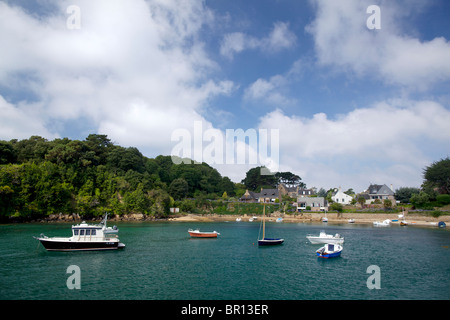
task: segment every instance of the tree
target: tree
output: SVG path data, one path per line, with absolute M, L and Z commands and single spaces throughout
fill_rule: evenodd
M 303 187 L 301 188 L 306 187 L 306 184 L 302 182 L 300 177 L 290 172 L 277 172 L 274 176 L 278 179 L 277 183 L 282 183 L 289 187 L 296 186 Z
M 181 178 L 176 178 L 178 179 L 173 180 L 169 187 L 169 193 L 174 199 L 179 200 L 184 199 L 187 195 L 189 190 L 189 186 L 185 179 Z
M 0 165 L 3 164 L 14 163 L 16 160 L 16 156 L 13 147 L 10 143 L 2 141 L 0 141 Z
M 434 162 L 429 166 L 424 169 L 424 174 L 425 182 L 423 183 L 428 183 L 438 189 L 439 193 L 444 194 L 450 194 L 450 158 L 448 157 L 435 162 Z
M 419 194 L 420 190 L 419 188 L 409 187 L 401 187 L 395 191 L 395 199 L 403 203 L 409 203 L 410 200 L 413 194 Z
M 430 200 L 430 196 L 426 193 L 422 191 L 418 194 L 413 194 L 413 195 L 410 200 L 411 203 L 416 207 L 422 207 L 426 205 L 429 201 Z
M 366 200 L 363 196 L 359 196 L 357 200 L 357 202 L 361 205 L 362 209 L 364 205 L 366 201 Z
M 324 188 L 320 188 L 318 192 L 317 191 L 317 196 L 320 197 L 325 197 L 323 198 L 327 197 L 327 192 Z
M 385 209 L 385 210 L 390 209 L 392 206 L 392 201 L 390 199 L 386 199 L 383 201 L 383 205 Z
M 266 168 L 264 167 L 258 167 L 250 169 L 248 172 L 247 170 L 246 176 L 242 181 L 242 182 L 246 187 L 248 189 L 254 191 L 258 188 L 262 186 L 268 187 L 271 188 L 275 188 L 277 183 L 277 178 L 273 175 L 261 175 L 261 168 Z

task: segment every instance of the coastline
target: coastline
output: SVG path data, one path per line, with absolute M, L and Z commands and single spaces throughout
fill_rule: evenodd
M 348 224 L 348 219 L 354 219 L 356 224 L 371 224 L 376 221 L 382 221 L 386 219 L 391 220 L 391 225 L 399 225 L 402 219 L 398 219 L 398 213 L 343 213 L 338 217 L 338 213 L 327 213 L 328 223 L 331 224 Z M 168 221 L 187 222 L 232 222 L 236 221 L 236 218 L 241 218 L 243 222 L 247 221 L 252 216 L 244 215 L 226 215 L 210 214 L 206 215 L 189 214 L 179 217 L 174 217 L 167 219 Z M 305 213 L 301 215 L 286 215 L 274 213 L 265 220 L 274 222 L 278 217 L 282 217 L 284 223 L 303 223 L 307 222 L 322 223 L 321 220 L 325 215 L 322 213 Z M 415 214 L 406 214 L 404 220 L 407 221 L 409 226 L 425 226 L 436 227 L 439 221 L 443 221 L 447 224 L 450 223 L 450 216 L 441 216 L 437 218 Z
M 237 218 L 241 218 L 241 221 L 248 222 L 252 215 L 216 214 L 194 214 L 190 213 L 184 214 L 172 215 L 165 218 L 157 218 L 138 213 L 139 214 L 130 214 L 121 216 L 117 215 L 112 215 L 108 217 L 108 221 L 115 222 L 121 221 L 126 222 L 161 221 L 176 222 L 235 222 Z M 354 224 L 372 224 L 376 221 L 390 220 L 392 225 L 399 225 L 402 219 L 398 219 L 398 213 L 345 213 L 339 214 L 335 212 L 327 212 L 328 224 L 349 224 L 348 219 L 355 219 Z M 322 212 L 310 212 L 292 215 L 293 214 L 283 214 L 279 212 L 275 212 L 267 216 L 266 221 L 274 223 L 277 218 L 281 217 L 284 223 L 320 223 L 325 214 Z M 77 214 L 70 215 L 68 214 L 54 214 L 47 217 L 35 220 L 11 219 L 5 223 L 79 223 L 83 221 L 101 221 L 102 217 L 97 217 L 94 219 L 83 219 Z M 417 214 L 411 214 L 405 213 L 404 221 L 407 221 L 409 226 L 436 227 L 439 221 L 443 221 L 447 224 L 450 224 L 450 215 L 443 215 L 439 217 L 435 217 Z M 259 220 L 262 217 L 257 216 Z

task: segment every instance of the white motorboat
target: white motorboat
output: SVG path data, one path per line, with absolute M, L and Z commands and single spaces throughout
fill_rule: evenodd
M 320 236 L 311 235 L 307 235 L 307 239 L 313 244 L 318 244 L 329 243 L 340 244 L 344 243 L 344 237 L 342 237 L 337 232 L 334 236 L 330 234 L 327 234 L 323 231 L 321 231 L 319 235 Z
M 243 219 L 240 218 L 236 218 L 236 222 L 239 222 Z
M 355 219 L 350 219 L 349 218 L 348 223 L 355 223 Z
M 382 222 L 378 221 L 373 222 L 373 225 L 379 227 L 385 227 L 390 226 L 390 221 L 391 220 L 387 219 L 383 221 Z
M 81 224 L 75 225 L 72 226 L 72 237 L 48 237 L 42 234 L 40 237 L 33 237 L 40 241 L 47 251 L 69 251 L 92 250 L 111 250 L 123 248 L 126 246 L 118 239 L 117 235 L 109 235 L 112 234 L 117 234 L 118 230 L 116 226 L 112 227 L 106 227 L 107 213 L 100 224 L 88 224 L 83 221 Z

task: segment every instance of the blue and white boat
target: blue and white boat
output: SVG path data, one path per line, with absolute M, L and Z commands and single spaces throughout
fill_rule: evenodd
M 328 258 L 339 257 L 341 254 L 343 248 L 341 245 L 337 244 L 328 243 L 316 251 L 317 256 L 320 258 Z

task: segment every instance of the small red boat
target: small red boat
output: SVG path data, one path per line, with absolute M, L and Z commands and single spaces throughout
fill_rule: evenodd
M 216 231 L 210 232 L 202 232 L 197 229 L 198 230 L 195 230 L 189 229 L 188 232 L 189 233 L 191 237 L 204 238 L 217 238 L 218 234 L 219 235 L 221 234 L 217 232 Z

